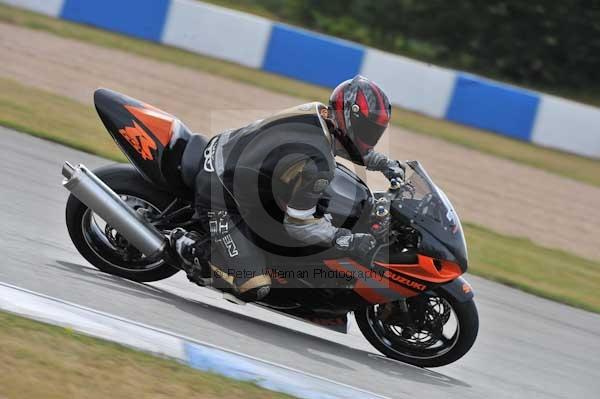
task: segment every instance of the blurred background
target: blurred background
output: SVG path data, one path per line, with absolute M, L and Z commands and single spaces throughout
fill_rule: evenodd
M 96 165 L 126 160 L 101 125 L 92 105 L 93 90 L 104 86 L 140 99 L 177 116 L 194 131 L 211 135 L 306 101 L 326 101 L 333 86 L 360 73 L 380 84 L 394 104 L 392 123 L 378 149 L 397 159 L 419 159 L 453 202 L 466 228 L 471 273 L 539 296 L 596 313 L 600 312 L 600 47 L 600 1 L 532 1 L 350 0 L 346 1 L 286 0 L 126 0 L 0 0 L 0 123 L 3 127 L 3 169 L 13 171 L 2 176 L 0 203 L 6 226 L 0 233 L 2 251 L 17 263 L 31 253 L 31 241 L 43 241 L 40 263 L 67 256 L 80 262 L 65 233 L 62 218 L 63 194 L 57 182 L 62 153 L 47 143 L 31 145 L 23 132 L 101 157 L 88 161 Z M 0 268 L 0 280 L 14 284 L 35 284 L 19 269 Z M 24 179 L 14 165 L 20 162 L 47 174 Z M 47 199 L 36 214 L 22 206 L 42 196 Z M 385 188 L 383 177 L 367 174 L 372 188 Z M 27 158 L 19 151 L 30 145 L 37 150 Z M 500 290 L 494 300 L 513 294 Z
M 597 2 L 565 1 L 559 4 L 546 1 L 489 1 L 484 3 L 472 0 L 448 2 L 436 0 L 421 1 L 403 0 L 386 0 L 374 2 L 363 0 L 340 1 L 294 0 L 243 0 L 237 1 L 217 0 L 213 3 L 250 12 L 270 18 L 346 39 L 372 47 L 438 65 L 454 68 L 568 97 L 594 105 L 600 104 L 598 82 L 600 18 Z

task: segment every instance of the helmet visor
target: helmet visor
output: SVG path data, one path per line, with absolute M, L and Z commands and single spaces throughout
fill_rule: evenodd
M 356 147 L 364 154 L 375 146 L 383 134 L 387 126 L 383 126 L 372 121 L 366 118 L 353 118 L 351 128 L 352 132 L 350 135 L 351 140 L 355 143 Z

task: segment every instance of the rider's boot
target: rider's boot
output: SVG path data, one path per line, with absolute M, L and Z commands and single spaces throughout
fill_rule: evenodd
M 182 265 L 186 273 L 189 280 L 201 286 L 210 286 L 212 282 L 210 266 L 208 262 L 210 251 L 210 239 L 193 231 L 188 232 L 182 228 L 177 228 L 172 230 L 168 238 L 172 251 L 176 256 Z
M 209 263 L 211 244 L 210 238 L 193 231 L 188 232 L 182 228 L 176 228 L 169 235 L 170 247 L 187 274 L 189 280 L 201 286 L 211 285 L 223 291 L 226 299 L 239 304 L 247 302 L 258 301 L 266 297 L 270 290 L 271 280 L 269 276 L 261 274 L 247 278 L 237 278 L 233 275 L 228 274 L 229 270 L 224 270 Z M 212 275 L 216 276 L 213 282 Z
M 269 294 L 271 285 L 271 278 L 267 275 L 260 275 L 254 276 L 248 279 L 240 279 L 226 273 L 218 267 L 211 265 L 211 267 L 215 277 L 214 282 L 214 286 L 223 292 L 223 298 L 233 303 L 240 305 L 250 302 L 260 301 Z

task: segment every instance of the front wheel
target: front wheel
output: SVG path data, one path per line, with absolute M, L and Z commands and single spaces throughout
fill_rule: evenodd
M 397 303 L 367 306 L 354 313 L 359 328 L 367 340 L 385 356 L 420 367 L 438 367 L 452 363 L 466 354 L 475 342 L 479 326 L 478 313 L 473 299 L 461 303 L 441 290 L 440 291 L 407 299 L 405 308 Z
M 139 282 L 148 282 L 162 280 L 175 274 L 179 270 L 165 263 L 162 259 L 149 259 L 133 247 L 113 228 L 84 204 L 71 194 L 67 202 L 66 211 L 66 221 L 69 234 L 73 243 L 82 256 L 98 269 L 104 272 Z M 150 212 L 159 213 L 167 207 L 174 199 L 172 195 L 158 189 L 142 177 L 132 165 L 124 164 L 118 164 L 102 167 L 93 172 L 114 191 L 131 207 L 138 212 Z

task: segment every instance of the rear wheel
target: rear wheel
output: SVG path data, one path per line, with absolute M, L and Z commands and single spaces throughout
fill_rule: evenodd
M 442 291 L 407 299 L 407 313 L 401 314 L 398 304 L 391 304 L 367 306 L 355 313 L 358 326 L 365 337 L 374 347 L 388 357 L 407 363 L 422 367 L 437 367 L 449 364 L 457 360 L 467 353 L 474 343 L 477 336 L 479 324 L 476 306 L 472 299 L 465 302 L 460 302 Z
M 162 280 L 175 274 L 179 270 L 158 259 L 151 259 L 142 254 L 125 240 L 121 235 L 94 212 L 74 196 L 70 195 L 66 208 L 66 223 L 72 241 L 80 254 L 94 266 L 104 272 L 140 282 L 148 282 Z M 161 191 L 142 177 L 132 165 L 126 164 L 115 164 L 94 170 L 95 174 L 114 191 L 130 206 L 135 210 L 141 213 L 147 212 L 157 214 L 166 208 L 175 198 L 171 194 Z

